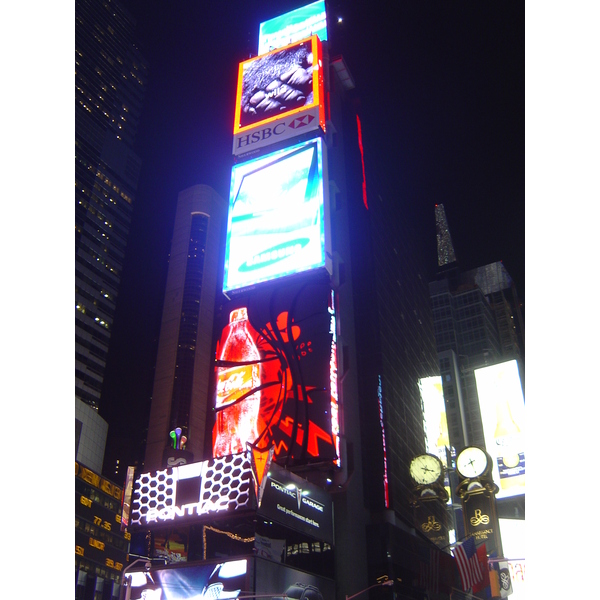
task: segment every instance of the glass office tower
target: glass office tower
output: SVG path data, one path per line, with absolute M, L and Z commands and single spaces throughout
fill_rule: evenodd
M 133 36 L 135 23 L 127 11 L 114 0 L 76 0 L 75 71 L 75 156 L 76 348 L 76 397 L 98 411 L 108 348 L 141 163 L 133 148 L 134 141 L 142 107 L 148 67 L 134 42 Z

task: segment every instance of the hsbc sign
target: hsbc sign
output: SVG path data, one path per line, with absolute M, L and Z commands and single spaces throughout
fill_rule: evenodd
M 297 114 L 256 128 L 250 131 L 234 135 L 233 148 L 233 155 L 236 156 L 261 148 L 274 143 L 285 140 L 317 130 L 320 125 L 319 113 L 320 107 L 316 106 L 301 114 Z

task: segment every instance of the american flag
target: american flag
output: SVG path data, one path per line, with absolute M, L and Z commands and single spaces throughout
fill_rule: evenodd
M 462 543 L 456 546 L 453 551 L 454 556 L 456 559 L 463 588 L 463 591 L 468 591 L 473 585 L 482 581 L 484 576 L 479 563 L 473 538 L 469 538 Z
M 420 578 L 419 576 L 420 587 L 425 589 L 428 593 L 437 594 L 439 591 L 439 559 L 440 551 L 436 548 L 430 547 L 428 556 L 422 551 L 420 562 Z

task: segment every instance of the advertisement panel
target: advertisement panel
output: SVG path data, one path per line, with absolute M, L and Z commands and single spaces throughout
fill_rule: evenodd
M 196 522 L 213 514 L 255 507 L 250 459 L 245 453 L 221 458 L 174 467 L 150 473 L 140 474 L 136 480 L 134 486 L 131 510 L 131 526 L 147 526 Z
M 501 535 L 504 556 L 507 557 L 505 567 L 510 574 L 512 590 L 511 600 L 523 600 L 526 598 L 525 577 L 525 560 L 528 552 L 525 520 L 509 519 L 499 519 L 499 523 Z
M 141 572 L 134 572 L 126 575 L 130 588 L 129 599 L 134 600 L 159 600 L 168 598 L 170 600 L 182 600 L 191 598 L 208 600 L 233 599 L 250 589 L 249 559 L 240 559 L 223 562 L 205 562 L 180 568 L 174 567 Z
M 447 420 L 441 375 L 419 379 L 419 386 L 423 408 L 423 423 L 425 435 L 426 452 L 439 457 L 448 470 L 453 466 L 447 462 L 452 453 L 449 438 Z M 449 476 L 447 470 L 444 483 L 449 496 L 448 502 L 451 503 L 452 494 L 451 493 Z
M 274 521 L 292 529 L 305 533 L 317 539 L 333 544 L 332 500 L 330 495 L 319 487 L 304 480 L 285 469 L 272 465 L 269 471 L 264 491 L 257 514 L 268 520 Z
M 335 582 L 330 579 L 312 574 L 277 563 L 256 557 L 256 591 L 256 595 L 267 595 L 276 600 L 335 600 Z
M 224 456 L 244 451 L 249 447 L 258 452 L 274 451 L 274 463 L 287 466 L 321 462 L 336 462 L 338 455 L 338 436 L 337 377 L 335 325 L 335 298 L 329 284 L 304 281 L 282 287 L 257 289 L 223 308 L 222 331 L 216 350 L 214 406 L 216 415 L 213 430 L 213 456 Z
M 320 0 L 261 23 L 259 27 L 259 33 L 258 54 L 260 55 L 316 34 L 322 42 L 327 40 L 327 25 L 325 1 Z
M 326 163 L 321 138 L 316 138 L 232 167 L 232 174 L 227 228 L 223 291 L 228 292 L 245 288 L 281 277 L 323 267 L 331 271 L 329 224 L 326 178 Z
M 238 83 L 235 108 L 233 154 L 237 155 L 321 128 L 325 132 L 324 82 L 321 44 L 316 35 L 290 45 L 240 63 L 238 73 Z
M 498 499 L 525 494 L 525 412 L 524 399 L 517 361 L 513 360 L 480 369 L 474 370 L 479 401 L 486 448 L 493 460 L 493 479 L 499 488 Z
M 217 562 L 209 561 L 195 564 L 174 566 L 146 571 L 131 572 L 126 575 L 130 600 L 165 600 L 181 600 L 193 598 L 197 600 L 230 600 L 240 597 L 259 597 L 296 600 L 335 600 L 335 584 L 333 580 L 315 575 L 261 558 L 239 558 L 241 559 Z M 252 594 L 255 580 L 256 588 Z

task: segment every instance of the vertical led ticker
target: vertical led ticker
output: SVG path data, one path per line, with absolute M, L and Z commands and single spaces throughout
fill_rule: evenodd
M 334 462 L 338 467 L 341 465 L 340 450 L 339 425 L 339 411 L 337 381 L 337 354 L 336 331 L 335 300 L 334 292 L 332 289 L 328 308 L 330 315 L 330 333 L 332 337 L 330 359 L 330 382 L 331 404 L 331 430 L 337 458 Z
M 389 509 L 389 497 L 388 474 L 387 465 L 386 442 L 383 412 L 382 383 L 380 374 L 378 377 L 378 386 L 377 393 L 378 391 L 379 410 L 380 424 L 382 435 L 383 452 L 384 474 L 384 485 L 385 507 Z
M 363 202 L 368 211 L 367 193 L 366 188 L 365 168 L 364 161 L 364 154 L 362 138 L 362 134 L 361 123 L 358 115 L 357 115 L 358 141 L 360 151 L 361 155 L 362 169 L 363 182 L 362 180 L 363 198 Z

